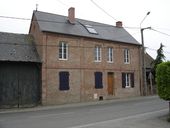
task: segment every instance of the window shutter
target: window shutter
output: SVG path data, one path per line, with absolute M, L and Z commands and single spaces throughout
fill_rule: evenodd
M 122 73 L 122 88 L 125 88 L 126 86 L 126 77 L 125 79 L 126 75 L 125 73 Z
M 134 73 L 131 73 L 131 87 L 134 88 Z
M 69 72 L 60 72 L 59 75 L 59 89 L 62 90 L 69 90 Z
M 95 88 L 98 89 L 103 88 L 102 76 L 102 72 L 95 72 Z

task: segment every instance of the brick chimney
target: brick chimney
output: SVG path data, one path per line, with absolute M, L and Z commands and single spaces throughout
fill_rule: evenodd
M 75 24 L 75 8 L 74 7 L 70 7 L 68 10 L 68 20 L 71 24 Z
M 116 23 L 116 27 L 122 28 L 121 27 L 123 26 L 122 21 L 117 21 Z

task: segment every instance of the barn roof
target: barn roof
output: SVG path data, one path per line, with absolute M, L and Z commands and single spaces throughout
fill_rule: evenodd
M 54 14 L 38 11 L 34 11 L 33 16 L 35 16 L 36 19 L 35 20 L 37 21 L 41 31 L 45 32 L 49 32 L 63 34 L 75 36 L 79 36 L 84 37 L 93 38 L 105 40 L 114 41 L 132 44 L 139 45 L 140 45 L 138 41 L 132 36 L 122 27 L 118 27 L 106 24 L 91 21 L 75 18 L 75 22 L 76 23 L 72 24 L 68 22 L 68 18 L 69 17 L 65 16 Z
M 37 52 L 33 41 L 33 37 L 30 35 L 22 34 L 18 34 L 8 33 L 0 32 L 0 61 L 12 61 L 29 62 L 41 62 Z

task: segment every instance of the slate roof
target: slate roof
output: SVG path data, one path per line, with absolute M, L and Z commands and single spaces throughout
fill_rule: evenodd
M 41 62 L 37 52 L 33 41 L 33 37 L 29 35 L 22 34 L 18 34 L 8 33 L 0 32 L 0 61 L 12 61 L 29 62 Z
M 65 16 L 59 15 L 43 12 L 38 11 L 34 11 L 33 16 L 35 16 L 41 31 L 44 32 L 50 32 L 54 33 L 65 34 L 69 35 L 85 37 L 92 38 L 100 39 L 105 40 L 121 42 L 133 44 L 138 45 L 140 45 L 138 41 L 129 34 L 125 29 L 101 23 L 79 19 L 76 18 L 76 21 L 74 25 L 69 23 L 68 20 L 69 19 Z M 85 25 L 89 25 L 93 27 L 95 29 L 98 34 L 93 34 L 89 33 L 85 27 Z

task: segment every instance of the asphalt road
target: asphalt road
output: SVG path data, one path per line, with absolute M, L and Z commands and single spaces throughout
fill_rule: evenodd
M 146 97 L 142 98 L 138 98 L 122 100 L 110 101 L 106 101 L 96 104 L 88 104 L 63 107 L 54 107 L 51 109 L 42 109 L 30 111 L 14 112 L 4 112 L 0 113 L 0 128 L 137 128 L 135 127 L 142 128 L 160 128 L 158 127 L 166 128 L 170 128 L 170 124 L 165 121 L 164 117 L 168 112 L 168 103 L 162 100 L 157 97 Z

